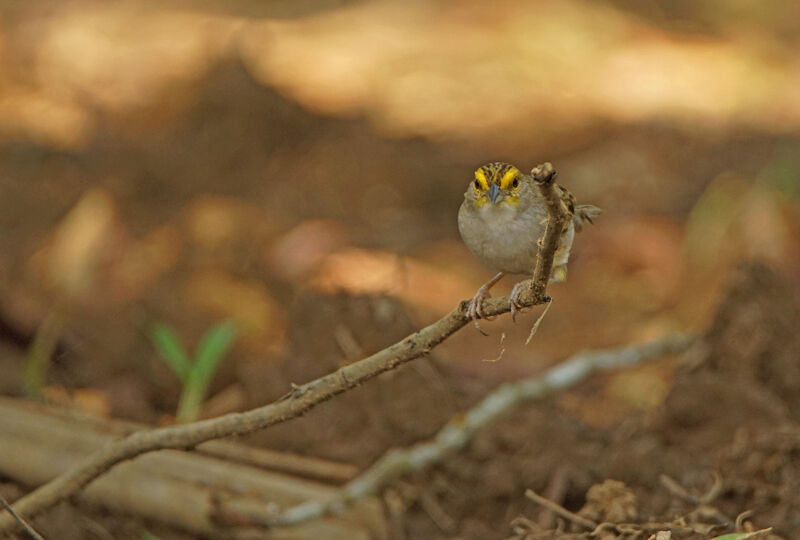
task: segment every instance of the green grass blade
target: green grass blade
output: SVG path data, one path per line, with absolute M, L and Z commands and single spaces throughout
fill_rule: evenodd
M 32 342 L 26 353 L 23 374 L 23 381 L 25 390 L 29 397 L 41 398 L 43 385 L 45 385 L 52 356 L 56 350 L 66 322 L 66 311 L 56 304 L 47 314 L 41 324 L 37 329 Z
M 179 339 L 171 327 L 163 323 L 155 323 L 152 328 L 150 334 L 151 341 L 162 358 L 165 362 L 179 378 L 184 386 L 186 385 L 192 368 L 192 364 L 185 350 L 181 344 Z
M 210 380 L 213 376 L 220 362 L 230 347 L 236 335 L 236 328 L 234 323 L 230 321 L 225 321 L 210 328 L 201 339 L 196 351 L 195 360 L 193 370 L 198 372 L 198 377 L 202 380 Z
M 208 387 L 222 359 L 232 344 L 236 334 L 236 329 L 234 323 L 228 321 L 219 324 L 211 328 L 203 337 L 197 349 L 194 363 L 185 383 L 176 418 L 179 423 L 194 421 L 198 417 L 201 406 L 206 396 Z

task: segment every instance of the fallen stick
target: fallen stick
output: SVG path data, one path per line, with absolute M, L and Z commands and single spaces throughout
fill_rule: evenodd
M 271 471 L 294 475 L 331 484 L 341 484 L 347 482 L 358 474 L 359 470 L 355 465 L 258 447 L 249 446 L 222 440 L 210 440 L 194 447 L 193 451 L 200 454 Z M 58 418 L 66 422 L 76 422 L 88 426 L 97 432 L 120 437 L 148 429 L 147 425 L 118 419 L 104 420 L 67 409 L 51 407 L 37 402 L 0 397 L 0 415 L 12 411 L 26 411 Z
M 531 489 L 527 489 L 524 496 L 560 516 L 579 525 L 588 530 L 593 530 L 599 525 L 591 520 L 585 518 L 568 510 L 560 505 L 550 500 L 539 495 Z
M 253 522 L 266 526 L 294 525 L 343 511 L 357 501 L 376 493 L 390 482 L 410 471 L 422 469 L 440 461 L 465 446 L 476 432 L 509 411 L 525 402 L 539 399 L 580 382 L 593 373 L 633 365 L 668 354 L 678 354 L 688 349 L 696 340 L 694 336 L 679 335 L 666 337 L 641 345 L 606 351 L 590 351 L 579 353 L 541 374 L 515 382 L 503 384 L 471 409 L 454 417 L 431 439 L 408 448 L 391 449 L 371 467 L 340 489 L 336 497 L 323 500 L 305 502 L 284 512 L 277 517 L 263 513 L 250 515 Z
M 334 496 L 338 490 L 333 486 L 264 470 L 250 465 L 235 463 L 200 453 L 173 450 L 147 455 L 121 465 L 93 483 L 80 495 L 83 501 L 165 523 L 197 534 L 212 537 L 247 537 L 250 531 L 232 526 L 227 517 L 238 513 L 248 513 L 254 508 L 279 510 L 307 500 Z M 1 398 L 0 407 L 0 474 L 24 485 L 40 485 L 68 469 L 133 425 L 126 422 L 114 422 L 85 418 L 24 401 Z M 305 529 L 276 532 L 274 538 L 381 538 L 385 535 L 381 506 L 377 500 L 370 500 L 340 520 L 320 521 Z M 260 450 L 217 440 L 219 454 L 260 456 Z M 328 464 L 322 460 L 288 456 L 293 466 L 306 462 L 324 470 Z M 334 470 L 341 464 L 331 463 L 329 469 Z
M 6 500 L 1 494 L 0 497 L 0 504 L 6 511 L 10 513 L 26 533 L 29 536 L 35 540 L 44 540 L 44 538 L 31 526 L 17 514 Z

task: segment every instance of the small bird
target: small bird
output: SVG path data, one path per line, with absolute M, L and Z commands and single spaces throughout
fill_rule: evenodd
M 473 179 L 468 186 L 458 214 L 459 233 L 469 249 L 488 266 L 499 271 L 495 276 L 478 289 L 470 304 L 467 314 L 479 330 L 477 319 L 486 318 L 482 305 L 484 300 L 490 296 L 489 291 L 506 274 L 531 274 L 537 257 L 539 239 L 543 237 L 548 218 L 546 203 L 532 177 L 521 173 L 517 168 L 507 163 L 493 162 L 476 169 Z M 590 222 L 603 211 L 593 205 L 576 205 L 574 196 L 567 189 L 555 184 L 568 218 L 565 223 L 554 259 L 550 282 L 562 282 L 566 280 L 568 259 L 575 232 L 581 230 L 583 221 Z M 510 298 L 512 318 L 520 308 L 519 297 L 524 288 L 523 281 L 514 286 Z

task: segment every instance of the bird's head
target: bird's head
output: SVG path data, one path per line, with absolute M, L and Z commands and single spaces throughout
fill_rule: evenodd
M 518 206 L 521 186 L 523 181 L 522 175 L 517 168 L 507 163 L 499 162 L 494 162 L 484 165 L 475 171 L 471 187 L 476 207 L 480 208 L 487 204 L 496 205 L 507 205 Z

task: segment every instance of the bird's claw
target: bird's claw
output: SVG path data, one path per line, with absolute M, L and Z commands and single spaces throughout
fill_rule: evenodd
M 478 319 L 491 320 L 485 313 L 483 307 L 483 301 L 490 296 L 488 287 L 482 286 L 476 293 L 470 302 L 467 311 L 467 315 L 468 319 L 472 320 L 475 327 L 482 335 L 489 335 L 483 331 L 478 322 Z

